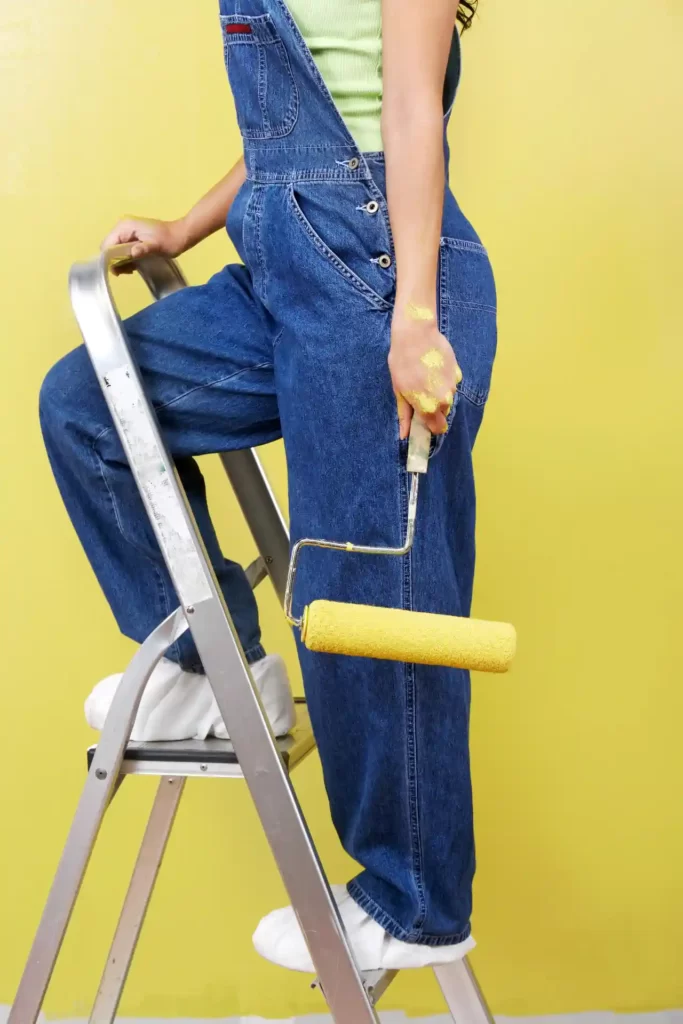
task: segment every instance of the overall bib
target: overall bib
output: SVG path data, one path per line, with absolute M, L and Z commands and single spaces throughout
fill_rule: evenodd
M 304 536 L 399 547 L 406 528 L 408 480 L 387 361 L 395 283 L 394 254 L 386 202 L 384 156 L 358 151 L 283 0 L 221 0 L 220 17 L 226 60 L 244 146 L 247 177 L 230 210 L 227 229 L 243 263 L 227 266 L 203 286 L 185 289 L 133 315 L 124 325 L 249 661 L 262 657 L 256 604 L 242 568 L 223 557 L 209 516 L 203 480 L 193 456 L 265 444 L 282 436 L 286 445 L 292 541 Z M 349 885 L 352 897 L 393 936 L 405 941 L 434 945 L 457 943 L 469 935 L 474 851 L 468 740 L 470 681 L 466 671 L 311 653 L 300 645 L 299 654 L 334 823 L 343 845 L 364 869 Z M 315 597 L 468 616 L 474 568 L 475 503 L 471 453 L 488 393 L 496 342 L 495 288 L 488 257 L 449 189 L 445 194 L 437 299 L 439 327 L 455 350 L 464 375 L 447 434 L 436 439 L 429 473 L 421 485 L 415 546 L 403 559 L 306 550 L 296 583 L 295 615 Z M 80 347 L 51 369 L 41 391 L 41 418 L 49 457 L 67 509 L 123 633 L 140 642 L 178 603 L 86 353 Z M 202 670 L 187 634 L 169 654 L 189 669 Z M 454 95 L 460 52 L 455 45 L 446 86 L 446 110 Z

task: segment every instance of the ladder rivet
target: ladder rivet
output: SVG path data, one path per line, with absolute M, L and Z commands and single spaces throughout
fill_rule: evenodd
M 97 779 L 102 780 L 106 779 L 107 777 L 107 771 L 102 769 L 97 769 L 95 773 Z
M 204 764 L 201 764 L 200 766 L 200 770 L 204 772 L 208 770 L 208 765 Z
M 273 560 L 273 557 L 271 556 L 266 556 L 265 559 L 266 564 L 272 564 Z
M 195 610 L 194 606 L 190 605 L 191 606 L 187 606 L 186 611 L 188 614 L 192 614 L 196 611 Z

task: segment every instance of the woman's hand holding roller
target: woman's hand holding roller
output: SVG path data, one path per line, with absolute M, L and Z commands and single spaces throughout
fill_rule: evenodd
M 421 311 L 418 307 L 405 313 L 396 312 L 393 318 L 389 365 L 394 390 L 397 398 L 401 439 L 407 439 L 414 410 L 418 413 L 432 433 L 441 434 L 447 430 L 447 416 L 453 404 L 456 389 L 463 377 L 451 345 L 438 329 L 435 317 L 427 311 Z
M 419 414 L 433 433 L 443 433 L 461 375 L 452 347 L 439 331 L 435 315 L 436 297 L 439 289 L 438 270 L 446 182 L 443 137 L 443 88 L 458 7 L 458 0 L 440 0 L 419 6 L 419 28 L 416 32 L 415 3 L 410 0 L 383 0 L 383 79 L 382 134 L 385 156 L 387 197 L 395 254 L 396 291 L 389 366 L 399 408 L 401 438 L 408 437 L 413 410 Z

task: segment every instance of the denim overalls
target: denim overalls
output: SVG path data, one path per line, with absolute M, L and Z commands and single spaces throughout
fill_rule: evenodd
M 283 0 L 221 0 L 221 29 L 249 176 L 234 201 L 226 227 L 243 263 L 226 267 L 203 286 L 182 290 L 129 318 L 125 327 L 248 657 L 251 662 L 263 655 L 255 601 L 241 567 L 224 559 L 209 517 L 203 480 L 193 456 L 264 444 L 284 436 L 287 457 L 292 540 L 305 536 L 397 547 L 404 539 L 407 505 L 406 443 L 399 441 L 396 406 L 387 365 L 395 276 L 382 155 L 359 153 Z M 454 943 L 469 935 L 474 854 L 468 742 L 470 683 L 465 671 L 317 654 L 300 647 L 299 653 L 334 822 L 346 851 L 365 868 L 349 887 L 352 895 L 389 933 L 403 940 L 434 945 Z M 469 614 L 473 578 L 475 507 L 471 453 L 488 393 L 496 342 L 495 288 L 487 254 L 448 189 L 445 196 L 437 301 L 440 329 L 454 346 L 464 376 L 448 435 L 437 439 L 429 473 L 421 488 L 415 548 L 402 560 L 313 550 L 304 553 L 297 579 L 295 613 L 316 597 L 458 615 Z M 53 367 L 41 392 L 41 417 L 50 460 L 70 516 L 123 632 L 140 642 L 178 603 L 87 356 L 81 347 Z M 170 654 L 191 669 L 201 669 L 187 635 Z M 456 83 L 448 78 L 446 106 L 451 101 Z

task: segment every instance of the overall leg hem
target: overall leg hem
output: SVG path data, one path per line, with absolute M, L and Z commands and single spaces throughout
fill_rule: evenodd
M 421 931 L 407 930 L 381 908 L 371 897 L 366 894 L 356 878 L 347 884 L 347 890 L 352 899 L 391 936 L 407 943 L 437 947 L 457 944 L 468 938 L 472 932 L 470 923 L 460 932 L 445 936 L 439 935 L 433 935 Z
M 266 656 L 266 652 L 264 648 L 261 644 L 258 644 L 245 651 L 245 655 L 247 662 L 251 665 L 262 659 Z

